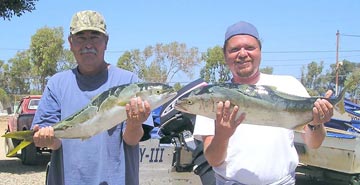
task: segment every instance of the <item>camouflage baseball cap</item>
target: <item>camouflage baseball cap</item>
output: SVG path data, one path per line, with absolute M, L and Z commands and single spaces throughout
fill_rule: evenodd
M 106 24 L 103 16 L 99 13 L 95 11 L 90 10 L 86 10 L 84 11 L 80 11 L 73 15 L 70 26 L 70 33 L 73 34 L 86 30 L 90 30 L 97 31 L 103 33 L 107 35 L 106 28 Z

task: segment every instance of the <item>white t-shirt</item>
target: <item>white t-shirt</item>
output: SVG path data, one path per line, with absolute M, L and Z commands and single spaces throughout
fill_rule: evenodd
M 227 151 L 227 155 L 224 162 L 219 166 L 213 168 L 216 173 L 227 179 L 236 181 L 245 184 L 270 184 L 276 182 L 294 172 L 298 164 L 298 156 L 294 144 L 294 134 L 292 130 L 277 127 L 263 126 L 247 124 L 240 124 L 231 138 L 230 138 Z M 285 76 L 261 74 L 257 85 L 268 85 L 277 87 L 277 90 L 290 94 L 306 97 L 310 96 L 302 84 L 295 78 L 291 76 Z M 197 116 L 194 131 L 194 137 L 201 140 L 202 136 L 210 135 L 214 135 L 215 129 L 214 120 L 201 116 Z

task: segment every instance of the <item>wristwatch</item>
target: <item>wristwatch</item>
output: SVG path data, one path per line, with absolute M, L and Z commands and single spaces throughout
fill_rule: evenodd
M 307 124 L 308 128 L 312 131 L 314 131 L 321 127 L 321 124 L 317 125 Z

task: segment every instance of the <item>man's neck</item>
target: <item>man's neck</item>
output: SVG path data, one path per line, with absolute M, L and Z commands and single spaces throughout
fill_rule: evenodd
M 78 68 L 78 72 L 82 75 L 89 76 L 95 76 L 101 73 L 102 73 L 108 69 L 109 65 L 108 63 L 104 62 L 103 63 L 95 68 L 94 66 L 84 66 L 82 67 L 78 65 L 77 70 Z
M 260 74 L 259 69 L 257 72 L 248 77 L 238 77 L 240 76 L 234 77 L 232 80 L 231 79 L 232 83 L 243 84 L 252 84 L 252 85 L 257 83 L 258 82 L 260 78 Z

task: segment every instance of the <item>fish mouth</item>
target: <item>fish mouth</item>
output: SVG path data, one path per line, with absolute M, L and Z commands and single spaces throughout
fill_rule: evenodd
M 174 108 L 179 111 L 187 113 L 189 113 L 189 112 L 185 107 L 180 104 L 181 100 L 179 101 L 178 99 L 175 104 L 175 107 Z

